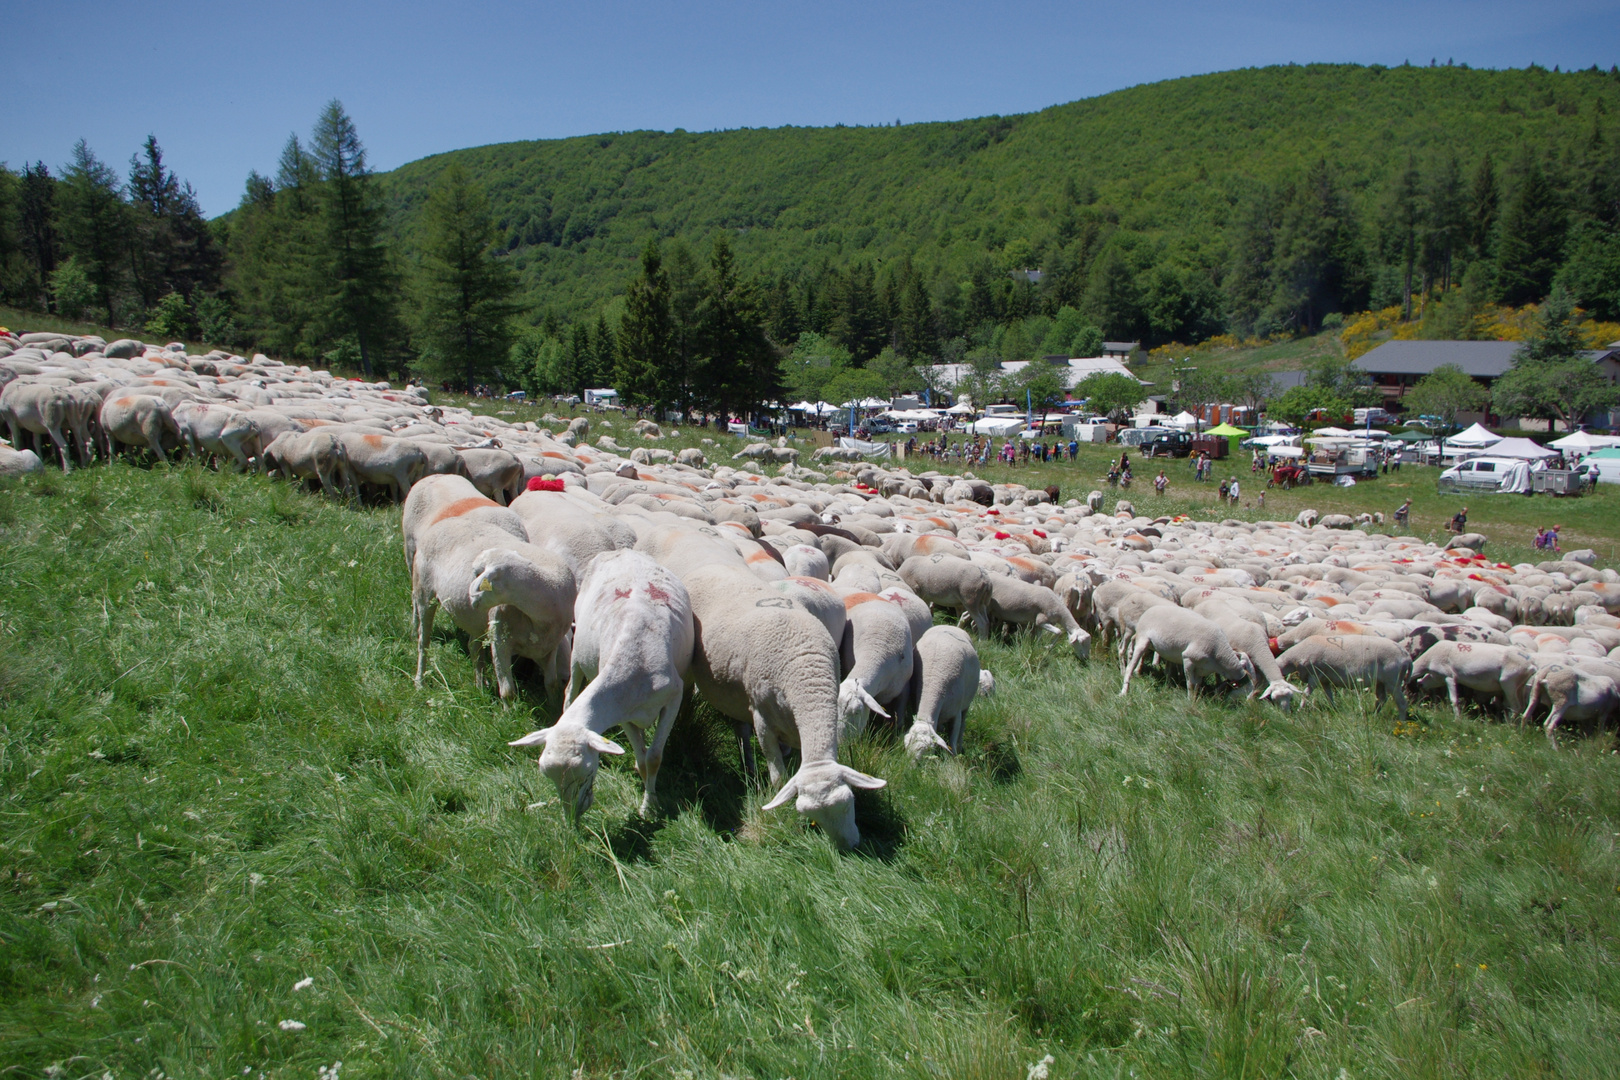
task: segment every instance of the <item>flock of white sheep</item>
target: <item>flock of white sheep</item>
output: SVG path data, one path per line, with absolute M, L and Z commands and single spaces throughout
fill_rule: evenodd
M 624 753 L 606 734 L 617 726 L 631 745 L 651 814 L 664 744 L 689 688 L 735 725 L 751 775 L 758 741 L 779 808 L 789 801 L 844 847 L 859 843 L 853 791 L 886 783 L 838 762 L 839 744 L 879 716 L 894 724 L 913 760 L 960 751 L 964 714 L 994 680 L 981 668 L 973 636 L 1028 630 L 1088 664 L 1095 636 L 1119 654 L 1124 696 L 1150 655 L 1183 674 L 1189 696 L 1208 684 L 1285 708 L 1311 690 L 1368 686 L 1406 717 L 1407 689 L 1446 693 L 1459 716 L 1465 692 L 1524 720 L 1546 707 L 1549 737 L 1564 720 L 1602 724 L 1620 701 L 1620 576 L 1579 551 L 1560 561 L 1508 566 L 1482 556 L 1483 536 L 1457 537 L 1450 547 L 1358 530 L 1348 517 L 1255 523 L 1143 518 L 1125 501 L 1104 514 L 1099 493 L 1058 506 L 1049 492 L 954 475 L 834 461 L 822 474 L 761 443 L 743 453 L 785 462 L 774 478 L 647 445 L 663 436 L 654 423 L 636 422 L 631 449 L 602 434 L 592 446 L 585 417 L 545 427 L 431 405 L 422 391 L 348 380 L 270 360 L 55 335 L 0 337 L 0 413 L 16 449 L 0 448 L 0 473 L 39 468 L 53 455 L 64 470 L 124 447 L 165 458 L 175 449 L 345 493 L 400 498 L 420 684 L 438 608 L 467 634 L 480 685 L 490 668 L 501 699 L 514 698 L 513 659 L 528 657 L 563 708 L 557 722 L 511 744 L 541 748 L 539 762 L 575 819 L 590 807 L 600 756 Z

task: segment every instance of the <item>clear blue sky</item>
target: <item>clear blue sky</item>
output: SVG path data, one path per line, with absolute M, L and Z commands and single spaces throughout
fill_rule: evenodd
M 256 3 L 111 0 L 0 0 L 0 22 L 11 59 L 0 87 L 0 158 L 16 168 L 37 158 L 58 169 L 79 137 L 121 171 L 149 132 L 156 135 L 172 167 L 195 186 L 210 216 L 235 206 L 250 168 L 269 173 L 289 132 L 307 133 L 324 102 L 339 97 L 355 119 L 374 167 L 384 170 L 438 151 L 496 142 L 621 130 L 911 122 L 1024 112 L 1145 82 L 1212 71 L 1287 62 L 1424 63 L 1451 58 L 1477 67 L 1584 66 L 1620 63 L 1620 0 L 1338 0 L 1135 0 L 1131 2 L 758 0 L 435 3 L 278 0 Z

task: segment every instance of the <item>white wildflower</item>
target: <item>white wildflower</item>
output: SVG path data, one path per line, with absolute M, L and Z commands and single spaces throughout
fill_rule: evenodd
M 293 991 L 301 991 L 308 988 L 313 985 L 314 981 L 312 977 L 307 977 L 295 983 L 293 987 Z
M 307 1025 L 302 1022 L 296 1020 L 284 1019 L 279 1022 L 279 1026 L 281 1030 L 291 1032 L 300 1032 L 305 1030 Z
M 1053 1055 L 1047 1054 L 1037 1062 L 1027 1065 L 1027 1080 L 1049 1080 L 1050 1068 L 1055 1062 Z

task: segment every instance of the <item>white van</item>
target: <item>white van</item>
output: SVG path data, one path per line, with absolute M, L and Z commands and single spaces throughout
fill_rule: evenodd
M 1438 482 L 1441 490 L 1474 490 L 1484 492 L 1526 492 L 1530 490 L 1527 463 L 1521 460 L 1506 458 L 1476 457 L 1462 462 L 1442 472 Z
M 1590 457 L 1579 465 L 1576 471 L 1590 478 L 1593 482 L 1620 483 L 1620 457 Z

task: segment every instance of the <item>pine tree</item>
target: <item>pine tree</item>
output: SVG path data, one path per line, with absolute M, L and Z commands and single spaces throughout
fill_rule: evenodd
M 662 264 L 662 255 L 656 238 L 650 238 L 642 253 L 640 274 L 629 283 L 626 293 L 615 384 L 626 404 L 640 405 L 653 404 L 660 419 L 665 415 L 669 401 L 678 393 L 678 373 L 675 368 L 675 330 L 671 308 L 671 281 Z
M 1354 309 L 1365 302 L 1366 284 L 1365 263 L 1353 210 L 1338 183 L 1334 170 L 1324 159 L 1319 159 L 1289 198 L 1276 239 L 1275 287 L 1270 312 L 1277 326 L 1314 332 L 1327 312 Z
M 135 283 L 146 306 L 151 307 L 158 297 L 175 291 L 190 303 L 202 292 L 219 288 L 224 260 L 189 183 L 184 183 L 163 164 L 162 151 L 151 134 L 143 146 L 143 154 L 131 157 L 128 188 L 133 219 Z
M 1455 259 L 1466 243 L 1467 224 L 1464 187 L 1460 163 L 1454 154 L 1433 175 L 1426 192 L 1425 229 L 1422 254 L 1426 288 L 1437 288 L 1444 293 L 1453 284 Z
M 50 279 L 58 264 L 59 239 L 55 225 L 55 202 L 58 184 L 41 161 L 31 166 L 25 165 L 21 178 L 17 207 L 20 244 L 25 260 L 31 265 L 35 281 L 29 295 L 37 297 L 40 308 L 48 310 Z
M 1270 189 L 1261 188 L 1249 200 L 1235 226 L 1235 233 L 1230 242 L 1231 254 L 1223 284 L 1231 325 L 1241 333 L 1255 334 L 1274 289 L 1272 276 L 1278 212 L 1277 197 Z
M 1535 154 L 1527 148 L 1518 162 L 1518 182 L 1500 222 L 1496 244 L 1496 276 L 1499 295 L 1503 302 L 1515 306 L 1536 302 L 1546 296 L 1562 261 L 1567 219 L 1559 194 Z
M 1469 234 L 1468 238 L 1476 259 L 1490 258 L 1498 215 L 1500 194 L 1492 157 L 1488 154 L 1481 159 L 1472 182 L 1467 210 Z
M 383 241 L 383 210 L 371 186 L 365 153 L 353 122 L 337 99 L 331 100 L 319 118 L 312 137 L 311 156 L 322 178 L 317 194 L 324 228 L 322 257 L 323 293 L 317 308 L 317 320 L 328 339 L 353 338 L 364 376 L 371 378 L 374 362 L 398 335 L 395 277 Z
M 121 197 L 118 177 L 110 167 L 96 157 L 82 138 L 75 144 L 72 163 L 66 168 L 59 192 L 57 219 L 66 253 L 75 256 L 94 289 L 98 305 L 104 309 L 108 325 L 115 324 L 118 295 L 123 285 L 129 250 L 129 209 Z
M 503 382 L 502 364 L 510 351 L 517 284 L 509 266 L 495 257 L 496 228 L 483 187 L 471 181 L 460 164 L 451 164 L 431 189 L 424 209 L 421 254 L 414 281 L 415 326 L 421 354 L 434 376 L 455 378 L 470 391 L 476 384 Z
M 1414 157 L 1409 155 L 1407 166 L 1394 178 L 1386 203 L 1382 238 L 1386 257 L 1401 269 L 1403 286 L 1402 319 L 1409 322 L 1412 317 L 1413 276 L 1419 253 L 1419 234 L 1424 222 L 1421 194 L 1421 177 Z
M 591 386 L 598 388 L 611 386 L 612 380 L 618 366 L 618 347 L 617 336 L 607 322 L 605 313 L 599 313 L 594 333 L 591 338 L 592 357 L 591 370 L 596 380 Z

